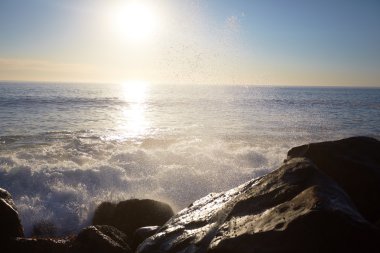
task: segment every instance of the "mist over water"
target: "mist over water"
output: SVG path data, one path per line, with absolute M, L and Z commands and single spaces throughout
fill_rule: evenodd
M 43 220 L 50 220 L 56 224 L 60 234 L 69 234 L 88 224 L 97 205 L 103 201 L 117 201 L 133 197 L 158 199 L 169 203 L 178 210 L 210 192 L 226 190 L 252 178 L 263 175 L 278 167 L 286 156 L 287 150 L 294 146 L 314 141 L 337 139 L 354 135 L 380 136 L 380 89 L 306 88 L 249 87 L 239 86 L 183 86 L 147 85 L 143 83 L 131 83 L 124 85 L 100 85 L 0 83 L 0 186 L 11 192 L 18 208 L 27 234 L 31 232 L 33 224 Z

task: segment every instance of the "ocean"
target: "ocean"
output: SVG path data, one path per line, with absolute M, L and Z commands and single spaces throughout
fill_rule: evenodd
M 95 207 L 103 201 L 117 201 L 132 198 L 150 198 L 167 202 L 176 210 L 186 207 L 193 201 L 211 192 L 219 192 L 236 186 L 250 179 L 261 176 L 277 168 L 286 157 L 286 153 L 291 147 L 311 142 L 337 139 L 357 135 L 362 135 L 380 138 L 380 89 L 301 87 L 271 87 L 216 85 L 149 85 L 143 82 L 127 83 L 122 85 L 31 83 L 14 83 L 0 82 L 0 186 L 11 193 L 19 211 L 27 235 L 31 234 L 34 224 L 41 222 L 53 222 L 59 235 L 70 234 L 89 224 Z

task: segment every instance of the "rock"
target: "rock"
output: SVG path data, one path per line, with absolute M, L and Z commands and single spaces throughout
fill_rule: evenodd
M 137 249 L 137 253 L 184 252 L 242 253 L 261 252 L 271 253 L 283 252 L 379 252 L 380 248 L 376 240 L 379 238 L 379 230 L 363 218 L 342 188 L 307 159 L 296 158 L 288 161 L 279 169 L 261 178 L 253 180 L 226 192 L 210 194 L 194 203 L 173 217 L 152 236 L 145 240 Z
M 5 244 L 5 248 L 0 248 L 0 252 L 5 252 L 38 253 L 71 253 L 68 251 L 69 247 L 69 239 L 63 239 L 41 238 L 13 238 Z
M 114 212 L 117 204 L 108 202 L 103 202 L 96 208 L 92 222 L 93 225 L 111 225 L 111 222 L 114 216 Z
M 57 233 L 57 229 L 55 225 L 52 221 L 47 220 L 43 220 L 33 225 L 32 233 L 32 237 L 54 237 Z
M 132 252 L 127 243 L 127 239 L 126 235 L 114 227 L 108 226 L 91 226 L 82 230 L 78 235 L 73 237 L 60 239 L 56 238 L 14 238 L 7 241 L 6 243 L 0 244 L 0 252 L 50 253 L 130 253 Z
M 144 240 L 153 235 L 158 231 L 160 227 L 158 226 L 148 226 L 146 227 L 142 227 L 138 229 L 134 232 L 133 238 L 132 249 L 136 249 L 137 248 L 139 244 L 141 244 Z
M 122 201 L 117 204 L 113 204 L 108 202 L 103 203 L 96 209 L 93 220 L 93 225 L 108 225 L 113 226 L 124 232 L 129 238 L 132 238 L 134 231 L 138 228 L 146 226 L 161 226 L 174 215 L 172 208 L 167 204 L 162 202 L 146 199 L 141 200 L 135 199 L 129 199 L 131 200 Z
M 321 170 L 336 181 L 348 194 L 351 198 L 361 214 L 369 221 L 374 223 L 380 219 L 380 141 L 367 137 L 353 137 L 336 141 L 331 141 L 318 143 L 314 143 L 293 148 L 288 153 L 288 158 L 299 157 L 306 157 L 313 161 L 317 166 Z
M 0 189 L 0 240 L 5 240 L 9 238 L 20 237 L 24 236 L 23 228 L 15 205 L 9 192 L 1 188 Z
M 132 252 L 127 242 L 127 237 L 124 233 L 113 227 L 104 225 L 102 226 L 90 226 L 86 228 L 81 231 L 73 242 L 69 252 L 72 253 L 125 253 Z

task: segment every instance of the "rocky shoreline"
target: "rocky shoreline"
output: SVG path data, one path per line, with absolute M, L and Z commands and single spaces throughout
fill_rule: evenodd
M 95 212 L 92 225 L 80 231 L 78 235 L 64 238 L 35 237 L 25 238 L 18 213 L 10 194 L 6 190 L 0 189 L 0 252 L 116 252 L 160 253 L 189 252 L 238 253 L 255 252 L 380 252 L 380 141 L 367 137 L 354 137 L 341 140 L 309 144 L 293 148 L 288 153 L 288 157 L 280 168 L 264 176 L 222 193 L 212 193 L 196 201 L 175 215 L 169 205 L 153 200 L 126 200 L 117 204 L 105 202 L 100 205 Z

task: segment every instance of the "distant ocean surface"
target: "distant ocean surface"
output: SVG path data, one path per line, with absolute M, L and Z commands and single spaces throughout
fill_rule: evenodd
M 291 147 L 305 143 L 343 138 L 355 135 L 363 135 L 380 138 L 380 89 L 328 88 L 293 88 L 238 86 L 184 86 L 146 85 L 142 83 L 122 85 L 11 83 L 1 82 L 0 87 L 0 186 L 11 192 L 19 210 L 26 233 L 30 234 L 34 224 L 45 220 L 54 222 L 60 234 L 72 233 L 89 223 L 95 208 L 101 201 L 115 201 L 130 198 L 151 198 L 168 202 L 178 210 L 210 192 L 216 192 L 228 189 L 255 177 L 263 175 L 278 167 L 286 157 L 286 153 Z

